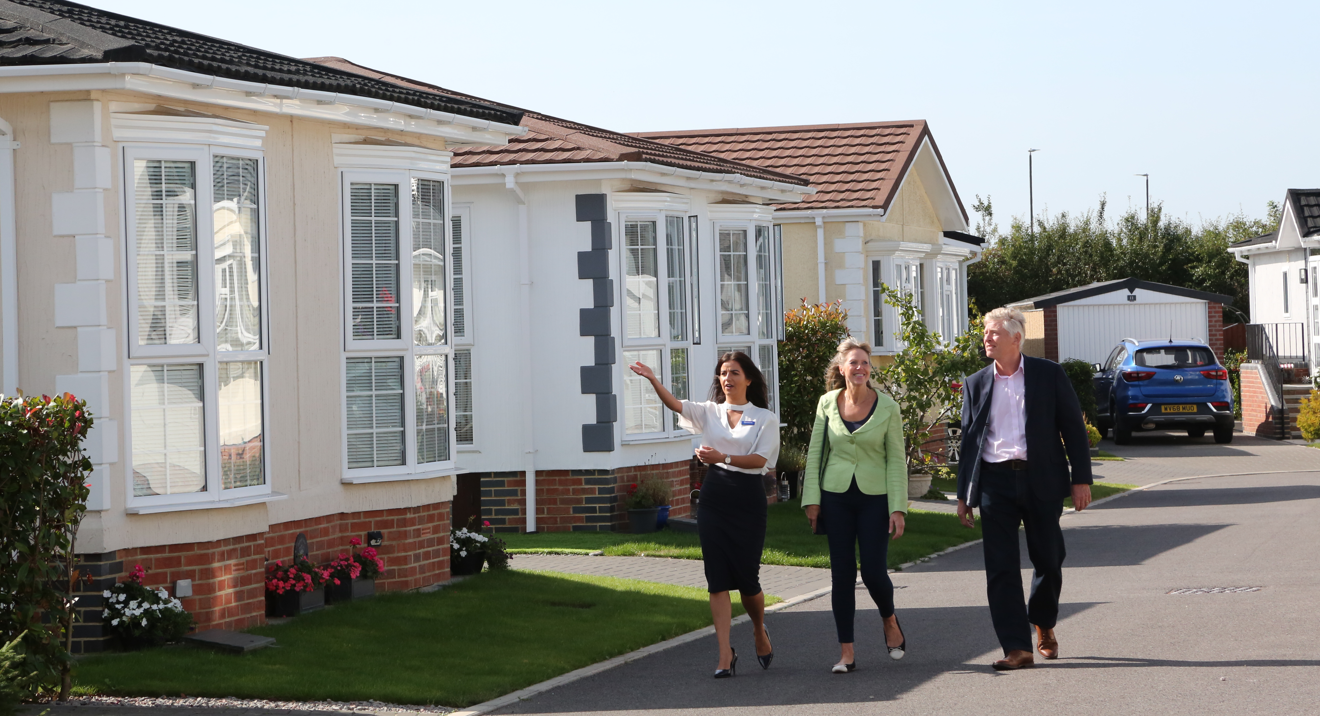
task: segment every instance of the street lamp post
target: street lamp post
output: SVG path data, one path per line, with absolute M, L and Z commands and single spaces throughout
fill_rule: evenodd
M 1032 155 L 1040 149 L 1033 148 L 1028 149 L 1029 165 L 1029 228 L 1030 234 L 1034 239 L 1034 184 Z
M 1151 234 L 1150 211 L 1149 174 L 1147 173 L 1135 174 L 1135 176 L 1145 177 L 1146 203 L 1146 218 L 1148 233 L 1148 238 Z

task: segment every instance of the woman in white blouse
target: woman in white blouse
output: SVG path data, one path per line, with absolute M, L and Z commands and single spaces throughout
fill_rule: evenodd
M 698 507 L 698 527 L 714 625 L 719 646 L 719 659 L 714 678 L 726 678 L 736 674 L 737 653 L 730 645 L 731 602 L 729 590 L 739 589 L 742 604 L 753 621 L 756 656 L 763 669 L 769 668 L 774 653 L 764 625 L 764 596 L 759 581 L 759 567 L 766 533 L 767 504 L 761 477 L 776 462 L 779 450 L 779 420 L 768 408 L 767 387 L 762 373 L 744 352 L 731 352 L 720 355 L 708 402 L 694 402 L 676 399 L 657 379 L 651 369 L 639 362 L 629 368 L 649 381 L 667 408 L 680 415 L 679 426 L 703 436 L 701 446 L 696 451 L 697 458 L 708 466 Z

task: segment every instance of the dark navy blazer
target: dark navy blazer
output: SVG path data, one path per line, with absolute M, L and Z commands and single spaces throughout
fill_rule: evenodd
M 1072 484 L 1093 484 L 1087 432 L 1078 400 L 1071 383 L 1062 367 L 1053 361 L 1024 356 L 1025 422 L 1029 483 L 1036 497 L 1043 500 L 1061 500 L 1070 495 Z M 981 458 L 990 411 L 995 367 L 992 363 L 968 378 L 963 387 L 964 406 L 962 413 L 961 455 L 958 471 L 958 497 L 973 507 L 979 507 Z

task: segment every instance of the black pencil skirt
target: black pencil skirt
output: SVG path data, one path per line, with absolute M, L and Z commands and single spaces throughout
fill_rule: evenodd
M 767 526 L 767 503 L 761 475 L 730 471 L 716 465 L 710 465 L 702 484 L 698 512 L 698 529 L 709 593 L 717 593 L 736 589 L 744 596 L 753 596 L 761 592 L 759 570 Z

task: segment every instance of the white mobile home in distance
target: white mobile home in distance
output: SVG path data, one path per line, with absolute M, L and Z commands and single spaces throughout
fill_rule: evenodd
M 674 515 L 685 515 L 693 441 L 649 387 L 626 367 L 636 360 L 652 366 L 676 395 L 704 400 L 720 351 L 745 350 L 766 374 L 773 394 L 783 311 L 779 245 L 773 230 L 775 204 L 798 201 L 813 191 L 797 176 L 527 111 L 521 124 L 529 133 L 507 144 L 454 150 L 454 233 L 463 253 L 454 257 L 457 356 L 459 443 L 460 485 L 479 476 L 483 516 L 499 530 L 605 530 L 627 518 L 619 503 L 621 489 L 649 474 L 671 481 Z M 319 58 L 318 62 L 410 88 L 463 97 L 440 88 L 367 69 L 336 58 Z

